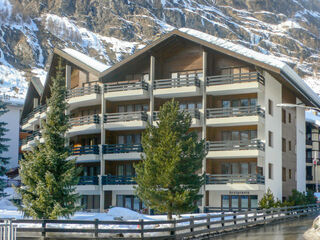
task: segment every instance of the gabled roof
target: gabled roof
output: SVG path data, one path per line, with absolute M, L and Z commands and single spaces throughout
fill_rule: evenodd
M 22 111 L 21 115 L 21 119 L 23 119 L 26 114 L 28 108 L 30 110 L 31 107 L 30 107 L 33 103 L 33 98 L 36 94 L 40 99 L 41 97 L 44 89 L 42 84 L 39 78 L 35 77 L 32 77 L 29 83 L 29 85 L 26 96 Z
M 279 60 L 278 58 L 260 53 L 240 45 L 231 42 L 196 30 L 185 28 L 178 29 L 171 31 L 144 48 L 138 51 L 124 60 L 112 66 L 100 74 L 101 77 L 107 76 L 122 66 L 135 60 L 139 56 L 149 54 L 153 51 L 153 49 L 165 41 L 171 38 L 177 37 L 177 36 L 203 46 L 204 47 L 230 56 L 252 64 L 272 72 L 278 75 L 291 86 L 306 100 L 316 107 L 320 107 L 320 98 L 301 78 L 294 70 L 285 63 Z

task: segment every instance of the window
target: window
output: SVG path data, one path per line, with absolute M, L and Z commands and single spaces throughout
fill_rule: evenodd
M 292 172 L 290 168 L 288 172 L 289 179 L 292 179 Z
M 292 151 L 292 148 L 291 141 L 288 141 L 288 147 L 289 151 Z
M 286 152 L 286 139 L 284 138 L 282 138 L 282 152 Z
M 282 168 L 282 181 L 286 181 L 286 168 Z
M 273 133 L 270 131 L 268 131 L 268 145 L 269 147 L 273 147 Z
M 291 123 L 291 113 L 289 113 L 288 116 L 288 122 Z
M 273 179 L 273 164 L 269 163 L 268 166 L 268 175 L 269 179 Z
M 268 102 L 268 111 L 269 115 L 271 115 L 272 117 L 273 113 L 273 104 L 272 100 L 269 99 Z
M 282 110 L 282 122 L 285 123 L 286 123 L 286 112 L 283 108 Z

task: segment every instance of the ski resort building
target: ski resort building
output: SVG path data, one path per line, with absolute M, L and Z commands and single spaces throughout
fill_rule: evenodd
M 316 186 L 318 183 L 318 190 L 320 185 L 319 183 L 320 175 L 319 156 L 320 147 L 319 143 L 320 139 L 320 117 L 317 113 L 309 110 L 306 114 L 306 186 L 307 190 L 316 191 Z
M 306 184 L 306 153 L 305 114 L 303 109 L 276 107 L 281 103 L 304 104 L 310 106 L 320 107 L 320 101 L 318 97 L 290 67 L 277 59 L 201 32 L 189 29 L 178 29 L 167 34 L 120 62 L 109 67 L 72 49 L 54 50 L 51 58 L 47 79 L 41 96 L 35 91 L 27 97 L 22 115 L 22 129 L 33 131 L 33 135 L 22 146 L 26 152 L 35 144 L 35 139 L 41 140 L 41 119 L 46 119 L 46 99 L 50 98 L 51 77 L 54 76 L 57 63 L 60 58 L 65 66 L 66 85 L 71 127 L 68 133 L 69 144 L 72 150 L 72 158 L 76 158 L 77 164 L 84 168 L 77 190 L 82 196 L 82 203 L 87 208 L 102 211 L 110 206 L 121 206 L 137 210 L 143 209 L 144 205 L 134 194 L 134 182 L 132 178 L 135 174 L 133 164 L 139 161 L 143 150 L 141 146 L 141 135 L 148 123 L 155 124 L 160 107 L 167 101 L 173 98 L 179 101 L 181 110 L 188 111 L 192 117 L 192 130 L 197 132 L 199 137 L 206 140 L 208 153 L 203 162 L 203 171 L 207 176 L 205 185 L 202 189 L 203 198 L 199 209 L 226 208 L 252 209 L 257 207 L 258 201 L 269 187 L 277 199 L 285 199 L 294 188 L 305 192 Z

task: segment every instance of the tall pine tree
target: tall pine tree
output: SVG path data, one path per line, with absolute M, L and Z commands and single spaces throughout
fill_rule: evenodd
M 138 185 L 136 189 L 137 196 L 149 207 L 160 213 L 167 213 L 168 219 L 172 219 L 172 214 L 179 214 L 192 211 L 197 208 L 197 202 L 202 196 L 198 193 L 204 182 L 204 177 L 198 174 L 202 167 L 202 161 L 206 154 L 204 140 L 199 141 L 196 133 L 189 130 L 191 125 L 191 118 L 189 113 L 179 111 L 179 103 L 173 100 L 164 104 L 159 113 L 159 120 L 156 127 L 149 125 L 143 135 L 142 144 L 144 151 L 146 157 L 142 156 L 142 160 L 139 164 L 135 165 L 137 175 L 136 180 Z
M 78 182 L 78 178 L 80 169 L 76 169 L 75 161 L 66 160 L 69 155 L 69 150 L 66 146 L 66 140 L 65 135 L 69 127 L 68 121 L 68 117 L 65 113 L 67 106 L 65 99 L 66 91 L 62 64 L 60 60 L 56 70 L 56 77 L 52 79 L 51 96 L 48 102 L 48 111 L 46 116 L 46 120 L 42 122 L 43 128 L 42 133 L 44 140 L 43 144 L 38 143 L 36 148 L 25 154 L 25 160 L 21 161 L 20 175 L 23 186 L 17 190 L 22 196 L 22 204 L 21 209 L 26 216 L 30 216 L 39 219 L 56 219 L 59 217 L 68 217 L 80 208 L 75 204 L 80 195 L 75 193 L 75 186 Z
M 7 145 L 4 143 L 10 140 L 7 138 L 5 138 L 5 135 L 8 130 L 6 127 L 7 123 L 6 122 L 2 122 L 0 121 L 0 197 L 4 196 L 3 189 L 4 191 L 5 184 L 4 180 L 1 177 L 3 177 L 5 175 L 6 169 L 6 165 L 9 161 L 9 158 L 3 156 L 4 152 L 8 151 L 8 145 Z M 4 115 L 8 110 L 6 106 L 6 103 L 1 100 L 0 101 L 0 116 Z

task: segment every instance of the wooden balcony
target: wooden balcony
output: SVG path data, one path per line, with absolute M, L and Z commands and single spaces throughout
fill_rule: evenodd
M 149 96 L 148 89 L 148 85 L 149 84 L 144 81 L 126 81 L 122 82 L 118 82 L 106 83 L 104 85 L 105 99 L 112 101 L 132 100 L 143 99 L 147 99 Z
M 84 145 L 86 146 L 82 146 L 72 147 L 70 150 L 70 157 L 67 159 L 76 159 L 77 164 L 78 163 L 91 162 L 100 162 L 99 154 L 100 150 L 99 149 L 99 145 Z
M 254 125 L 258 124 L 259 121 L 265 118 L 265 111 L 259 106 L 241 106 L 243 107 L 223 108 L 217 108 L 207 109 L 207 115 L 206 113 L 207 121 L 207 125 L 210 126 L 235 126 L 250 125 Z
M 146 112 L 141 111 L 137 112 L 132 112 L 112 113 L 108 113 L 104 115 L 104 128 L 110 130 L 117 130 L 136 129 L 142 129 L 146 128 L 147 124 L 148 116 Z
M 206 184 L 235 184 L 239 183 L 252 184 L 265 184 L 265 177 L 258 174 L 207 174 L 206 177 Z
M 200 113 L 198 109 L 184 109 L 186 110 L 181 110 L 179 111 L 184 111 L 189 114 L 190 114 L 190 115 L 192 119 L 192 123 L 191 127 L 197 127 L 201 126 L 200 117 Z M 154 111 L 153 114 L 153 119 L 154 121 L 158 121 L 159 119 L 159 115 L 158 117 L 159 111 Z
M 141 159 L 141 153 L 143 152 L 142 145 L 140 144 L 107 144 L 102 146 L 105 161 L 106 160 L 137 160 Z
M 256 158 L 263 154 L 265 150 L 265 143 L 260 140 L 255 140 L 225 141 L 219 141 L 207 142 L 207 147 L 208 153 L 207 158 L 215 158 L 219 159 L 226 158 Z
M 69 111 L 78 107 L 82 107 L 101 104 L 100 103 L 101 101 L 100 96 L 101 90 L 100 85 L 96 84 L 91 86 L 81 87 L 67 90 L 67 94 L 66 99 L 69 105 Z
M 73 118 L 70 119 L 70 125 L 71 127 L 68 133 L 69 133 L 70 136 L 85 134 L 91 134 L 100 132 L 100 116 L 97 114 L 93 114 L 95 115 L 91 115 Z
M 196 77 L 188 77 L 186 78 L 178 78 L 164 79 L 156 80 L 155 79 L 153 89 L 154 87 L 154 96 L 162 98 L 181 97 L 199 96 L 201 94 L 200 87 L 200 80 Z
M 248 72 L 250 73 L 245 73 L 229 75 L 225 75 L 211 76 L 207 77 L 206 82 L 206 86 L 207 86 L 206 90 L 207 94 L 219 95 L 240 94 L 251 93 L 255 93 L 261 90 L 264 85 L 264 77 L 258 72 Z

